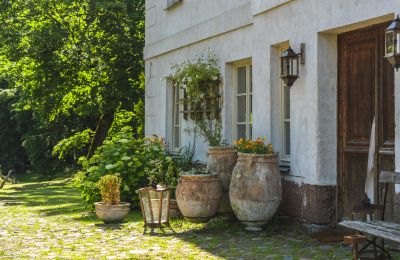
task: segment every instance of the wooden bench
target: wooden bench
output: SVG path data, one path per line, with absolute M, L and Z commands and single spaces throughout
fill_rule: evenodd
M 400 224 L 388 222 L 384 221 L 385 212 L 387 196 L 388 185 L 392 183 L 396 184 L 400 184 L 400 174 L 392 172 L 382 171 L 380 175 L 379 182 L 385 184 L 384 197 L 383 204 L 381 208 L 381 220 L 360 221 L 356 220 L 346 220 L 339 223 L 339 225 L 356 231 L 362 235 L 366 235 L 365 239 L 366 237 L 367 244 L 359 250 L 357 249 L 356 255 L 361 255 L 369 246 L 373 246 L 375 258 L 377 258 L 377 249 L 381 250 L 382 253 L 388 257 L 388 259 L 391 259 L 391 255 L 384 245 L 384 240 L 388 240 L 396 243 L 400 243 Z M 378 238 L 382 239 L 381 245 L 377 243 Z M 372 238 L 369 238 L 366 236 L 370 236 Z
M 400 224 L 393 223 L 382 221 L 351 221 L 343 221 L 338 224 L 342 226 L 354 230 L 358 231 L 359 233 L 371 236 L 373 238 L 366 238 L 367 244 L 356 253 L 360 256 L 371 244 L 374 248 L 374 253 L 377 258 L 377 249 L 381 250 L 383 254 L 385 254 L 391 260 L 391 255 L 387 249 L 385 249 L 384 244 L 377 244 L 377 238 L 381 238 L 385 240 L 388 240 L 393 242 L 400 243 Z

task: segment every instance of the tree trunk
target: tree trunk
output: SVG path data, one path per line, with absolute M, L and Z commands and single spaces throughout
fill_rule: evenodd
M 90 159 L 94 154 L 94 153 L 98 147 L 102 145 L 113 122 L 114 118 L 114 112 L 110 112 L 112 113 L 103 114 L 98 122 L 96 129 L 95 134 L 93 138 L 87 155 L 87 159 Z

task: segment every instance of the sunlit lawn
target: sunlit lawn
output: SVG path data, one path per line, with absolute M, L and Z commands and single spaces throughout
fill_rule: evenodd
M 0 259 L 42 259 L 46 258 L 61 259 L 299 259 L 303 258 L 318 259 L 351 259 L 351 251 L 348 247 L 340 244 L 322 244 L 311 239 L 294 225 L 278 219 L 273 221 L 264 232 L 256 233 L 245 232 L 240 223 L 222 218 L 217 218 L 205 225 L 201 224 L 192 224 L 178 219 L 172 221 L 173 232 L 167 229 L 163 231 L 157 231 L 155 236 L 143 235 L 143 223 L 138 210 L 133 211 L 127 222 L 120 225 L 104 225 L 96 218 L 94 214 L 85 210 L 78 190 L 73 187 L 70 178 L 44 182 L 28 181 L 33 178 L 28 177 L 25 183 L 13 185 L 7 184 L 0 192 Z

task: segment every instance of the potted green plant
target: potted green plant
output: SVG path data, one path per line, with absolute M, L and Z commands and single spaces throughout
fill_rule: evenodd
M 129 213 L 130 209 L 130 203 L 120 202 L 120 191 L 121 179 L 115 175 L 110 174 L 101 177 L 97 184 L 101 194 L 102 202 L 96 202 L 95 207 L 96 215 L 105 223 L 120 223 L 126 218 Z
M 189 221 L 197 223 L 206 222 L 212 218 L 217 213 L 222 195 L 222 189 L 217 174 L 211 172 L 205 169 L 199 168 L 195 168 L 187 172 L 181 174 L 176 191 L 176 197 L 178 205 L 184 217 L 188 219 Z
M 246 140 L 242 138 L 235 143 L 238 150 L 238 158 L 237 163 L 233 171 L 232 179 L 229 192 L 231 204 L 236 217 L 245 225 L 247 230 L 254 231 L 259 231 L 273 216 L 276 212 L 282 199 L 281 179 L 278 164 L 278 154 L 274 152 L 272 145 L 269 143 L 266 144 L 264 139 L 260 138 L 254 141 L 250 140 Z
M 175 192 L 179 176 L 179 169 L 174 158 L 174 155 L 169 152 L 167 144 L 163 138 L 154 137 L 152 138 L 147 138 L 146 143 L 146 153 L 149 154 L 158 155 L 152 157 L 157 158 L 149 161 L 146 166 L 145 173 L 149 184 L 155 188 L 159 186 L 171 189 L 171 198 L 169 206 L 170 208 L 170 217 L 179 217 L 181 214 L 175 198 Z

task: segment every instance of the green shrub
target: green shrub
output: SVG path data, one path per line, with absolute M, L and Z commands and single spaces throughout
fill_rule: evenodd
M 133 203 L 131 204 L 137 207 L 138 197 L 135 191 L 140 188 L 149 185 L 148 176 L 144 172 L 157 167 L 168 170 L 168 182 L 177 180 L 177 171 L 170 156 L 168 156 L 168 152 L 165 142 L 161 142 L 159 138 L 135 139 L 133 131 L 130 127 L 125 127 L 111 138 L 107 139 L 97 150 L 92 158 L 88 160 L 83 157 L 79 160 L 82 166 L 82 170 L 78 172 L 75 178 L 75 182 L 81 190 L 83 199 L 87 202 L 89 208 L 93 208 L 93 203 L 101 200 L 100 191 L 97 183 L 101 177 L 113 172 L 117 176 L 121 178 L 121 201 Z M 171 172 L 174 174 L 171 178 Z
M 135 190 L 146 185 L 146 177 L 144 172 L 146 159 L 150 156 L 145 154 L 144 139 L 134 139 L 131 127 L 125 127 L 110 139 L 107 139 L 97 150 L 90 160 L 83 157 L 79 160 L 82 166 L 82 170 L 78 172 L 75 178 L 75 182 L 81 190 L 83 199 L 88 203 L 88 207 L 93 208 L 93 203 L 101 200 L 100 191 L 97 185 L 96 185 L 100 178 L 112 171 L 117 176 L 121 177 L 121 200 L 125 202 L 130 202 L 135 206 L 138 200 Z
M 102 202 L 109 205 L 118 205 L 120 202 L 120 191 L 121 181 L 120 177 L 119 177 L 115 175 L 106 175 L 101 177 L 97 184 L 100 190 L 100 193 L 102 198 Z

